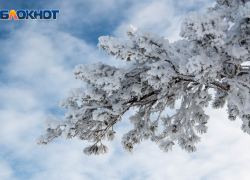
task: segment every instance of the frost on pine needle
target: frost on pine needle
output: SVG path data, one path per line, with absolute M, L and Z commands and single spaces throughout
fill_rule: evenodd
M 115 133 L 117 133 L 112 130 L 108 130 L 110 131 L 107 131 L 106 136 L 108 141 L 113 141 L 115 138 Z
M 204 110 L 212 101 L 212 107 L 217 109 L 226 106 L 230 120 L 241 119 L 243 123 L 241 129 L 250 135 L 250 68 L 249 64 L 250 58 L 250 2 L 241 0 L 216 0 L 217 4 L 208 10 L 204 16 L 192 11 L 182 23 L 180 36 L 184 39 L 171 43 L 163 37 L 143 29 L 138 29 L 130 25 L 125 32 L 127 36 L 127 40 L 106 36 L 99 37 L 98 47 L 109 55 L 126 62 L 126 67 L 120 68 L 102 63 L 87 65 L 80 64 L 76 66 L 73 73 L 75 78 L 85 82 L 84 87 L 72 89 L 66 98 L 61 99 L 59 106 L 68 111 L 65 116 L 65 120 L 61 120 L 52 115 L 48 115 L 45 119 L 44 125 L 46 134 L 39 137 L 37 143 L 41 146 L 47 145 L 55 138 L 62 136 L 67 139 L 76 137 L 80 140 L 85 140 L 93 144 L 83 150 L 86 155 L 97 155 L 107 153 L 108 149 L 102 142 L 114 140 L 116 131 L 114 125 L 121 120 L 124 113 L 135 107 L 136 111 L 128 120 L 134 125 L 131 130 L 123 135 L 121 144 L 125 151 L 134 154 L 134 145 L 138 145 L 144 140 L 149 139 L 154 142 L 165 152 L 172 150 L 173 145 L 177 144 L 188 153 L 197 151 L 196 144 L 202 139 L 197 135 L 208 132 L 209 117 Z M 168 109 L 175 109 L 175 113 L 171 115 L 161 115 Z M 211 88 L 215 91 L 214 97 L 209 93 Z M 180 107 L 175 105 L 179 99 Z
M 108 153 L 108 147 L 102 144 L 98 146 L 99 145 L 93 144 L 95 145 L 89 146 L 87 147 L 83 150 L 84 154 L 89 155 L 93 155 L 91 154 L 97 155 L 104 154 Z
M 168 152 L 170 149 L 172 152 L 172 146 L 175 144 L 171 141 L 167 140 L 162 140 L 159 145 L 159 148 L 165 152 Z

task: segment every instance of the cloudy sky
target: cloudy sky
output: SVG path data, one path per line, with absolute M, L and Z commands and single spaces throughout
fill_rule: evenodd
M 197 11 L 201 14 L 205 12 L 207 7 L 215 5 L 213 0 L 91 0 L 51 1 L 47 0 L 41 1 L 22 0 L 18 1 L 2 1 L 0 3 L 1 9 L 59 9 L 58 19 L 45 21 L 41 20 L 30 20 L 18 21 L 0 20 L 0 106 L 0 180 L 93 180 L 101 179 L 114 180 L 123 179 L 139 180 L 143 179 L 152 180 L 211 180 L 233 180 L 237 179 L 248 180 L 250 175 L 250 136 L 243 133 L 240 129 L 241 124 L 240 120 L 232 122 L 227 119 L 226 110 L 214 110 L 210 108 L 206 110 L 210 117 L 208 133 L 202 136 L 202 140 L 197 147 L 198 151 L 192 154 L 183 151 L 177 146 L 170 152 L 164 153 L 152 142 L 146 141 L 135 148 L 135 155 L 125 153 L 120 144 L 121 136 L 133 127 L 127 119 L 134 111 L 127 112 L 123 117 L 123 121 L 115 126 L 117 137 L 115 141 L 107 144 L 110 150 L 108 154 L 100 156 L 85 156 L 81 151 L 89 144 L 75 139 L 66 140 L 62 138 L 55 139 L 49 146 L 39 148 L 36 144 L 37 137 L 43 133 L 43 119 L 48 114 L 53 114 L 60 118 L 64 117 L 65 112 L 58 107 L 59 100 L 66 96 L 68 91 L 72 88 L 79 87 L 83 85 L 79 80 L 75 80 L 72 71 L 77 64 L 89 64 L 97 62 L 101 62 L 117 66 L 125 65 L 120 61 L 108 56 L 97 48 L 98 37 L 105 35 L 125 38 L 124 31 L 127 25 L 131 24 L 136 27 L 147 29 L 167 38 L 172 42 L 179 39 L 179 34 L 181 22 L 190 11 Z

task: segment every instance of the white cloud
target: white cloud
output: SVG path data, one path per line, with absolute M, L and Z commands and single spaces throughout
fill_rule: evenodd
M 202 5 L 202 8 L 197 11 L 203 14 L 206 10 L 206 8 L 212 6 L 215 2 L 207 1 L 201 1 L 193 0 L 185 1 L 163 0 L 159 0 L 157 1 L 135 1 L 132 7 L 126 10 L 125 10 L 124 14 L 127 14 L 126 18 L 116 30 L 115 33 L 116 36 L 125 37 L 124 31 L 127 25 L 131 24 L 136 27 L 146 29 L 154 32 L 168 39 L 172 42 L 180 39 L 179 34 L 182 20 L 187 16 L 187 13 L 182 11 L 188 8 L 192 7 L 197 9 L 196 4 L 199 3 Z
M 5 161 L 2 159 L 0 159 L 1 160 L 0 165 L 0 179 L 6 180 L 10 180 L 14 179 L 12 177 L 13 171 L 6 161 Z

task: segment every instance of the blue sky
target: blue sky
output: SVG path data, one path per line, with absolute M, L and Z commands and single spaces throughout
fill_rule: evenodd
M 62 138 L 55 139 L 49 146 L 39 148 L 36 144 L 36 138 L 43 133 L 43 119 L 48 113 L 63 118 L 66 112 L 57 107 L 60 99 L 66 96 L 68 91 L 72 88 L 84 86 L 79 80 L 75 80 L 72 71 L 77 64 L 89 64 L 97 62 L 101 62 L 119 66 L 125 65 L 125 63 L 108 56 L 97 48 L 98 37 L 105 35 L 114 36 L 125 39 L 125 30 L 127 25 L 131 24 L 136 27 L 147 29 L 167 38 L 172 42 L 179 39 L 179 34 L 181 22 L 190 11 L 197 11 L 201 14 L 205 12 L 207 7 L 214 5 L 214 0 L 156 0 L 152 1 L 128 0 L 104 0 L 40 1 L 22 1 L 0 1 L 0 9 L 59 9 L 58 19 L 45 21 L 37 20 L 13 21 L 0 21 L 1 26 L 0 31 L 0 103 L 0 180 L 63 180 L 114 179 L 151 180 L 160 179 L 183 180 L 210 179 L 217 180 L 225 179 L 230 180 L 238 179 L 245 180 L 249 179 L 250 159 L 250 137 L 240 130 L 241 121 L 230 122 L 227 118 L 226 110 L 214 110 L 210 108 L 206 110 L 210 117 L 208 133 L 201 136 L 202 140 L 197 147 L 198 151 L 192 154 L 188 154 L 177 146 L 170 153 L 164 153 L 152 142 L 146 141 L 136 148 L 133 156 L 124 152 L 120 144 L 122 135 L 132 127 L 128 121 L 128 117 L 132 114 L 133 110 L 123 115 L 123 121 L 115 126 L 117 136 L 115 141 L 106 143 L 110 149 L 108 155 L 98 156 L 86 156 L 81 152 L 88 143 L 76 139 L 66 140 Z

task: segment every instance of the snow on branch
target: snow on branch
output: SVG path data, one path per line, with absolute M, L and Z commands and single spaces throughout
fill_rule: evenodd
M 38 138 L 38 145 L 48 145 L 53 139 L 62 135 L 68 139 L 76 136 L 81 140 L 86 140 L 93 144 L 82 151 L 87 155 L 108 153 L 108 149 L 102 141 L 114 141 L 115 134 L 114 124 L 122 120 L 122 115 L 133 107 L 137 107 L 137 112 L 129 118 L 134 127 L 122 137 L 122 145 L 125 151 L 133 154 L 135 145 L 139 144 L 145 139 L 150 139 L 158 145 L 165 152 L 172 150 L 172 146 L 176 144 L 189 153 L 197 150 L 195 145 L 202 139 L 197 135 L 208 132 L 209 117 L 204 110 L 212 100 L 212 108 L 223 108 L 227 103 L 227 110 L 230 120 L 234 120 L 238 117 L 243 121 L 242 130 L 250 135 L 250 66 L 245 64 L 250 61 L 250 2 L 241 0 L 217 0 L 215 7 L 209 8 L 206 14 L 202 16 L 195 12 L 190 13 L 182 24 L 180 34 L 184 39 L 171 43 L 167 39 L 149 31 L 129 26 L 126 31 L 127 40 L 106 36 L 99 37 L 98 47 L 106 53 L 126 62 L 127 67 L 119 68 L 101 63 L 89 65 L 76 65 L 74 72 L 75 78 L 85 82 L 85 87 L 72 89 L 66 98 L 62 99 L 59 105 L 64 109 L 68 110 L 64 120 L 60 120 L 51 115 L 47 116 L 45 122 L 46 134 Z M 177 110 L 174 115 L 165 117 L 161 115 L 168 108 Z M 209 91 L 212 87 L 216 92 L 214 99 Z M 177 100 L 181 100 L 180 108 L 175 106 Z M 159 123 L 163 125 L 163 130 L 158 132 Z M 156 119 L 151 118 L 154 113 L 158 114 Z

